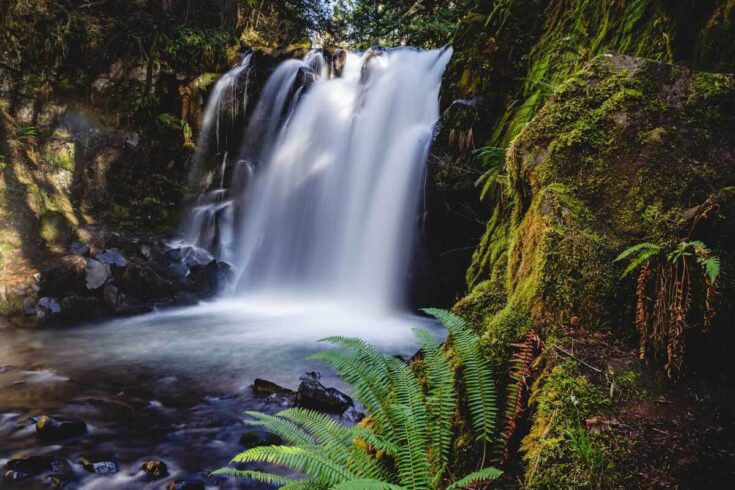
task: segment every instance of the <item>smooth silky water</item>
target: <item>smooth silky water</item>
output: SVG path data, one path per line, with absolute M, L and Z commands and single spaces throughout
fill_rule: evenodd
M 248 408 L 273 412 L 282 409 L 251 394 L 249 386 L 257 376 L 294 389 L 305 371 L 320 371 L 324 385 L 348 389 L 310 355 L 327 346 L 317 341 L 331 335 L 360 336 L 387 353 L 410 357 L 416 350 L 412 327 L 436 328 L 431 322 L 412 313 L 406 303 L 408 268 L 420 219 L 425 163 L 438 110 L 438 90 L 451 50 L 421 51 L 408 48 L 348 55 L 340 78 L 333 75 L 320 51 L 311 52 L 303 61 L 287 60 L 272 73 L 252 113 L 237 156 L 222 150 L 220 125 L 236 110 L 247 110 L 247 100 L 234 100 L 236 83 L 245 83 L 252 68 L 250 56 L 217 83 L 205 111 L 195 174 L 204 184 L 202 194 L 189 206 L 182 224 L 180 243 L 196 246 L 212 256 L 231 263 L 236 273 L 231 290 L 217 300 L 188 308 L 166 310 L 140 317 L 65 329 L 0 331 L 0 364 L 13 367 L 0 369 L 0 459 L 20 454 L 56 453 L 72 462 L 87 453 L 114 452 L 120 462 L 121 472 L 111 477 L 89 477 L 77 466 L 81 488 L 160 488 L 161 482 L 144 484 L 139 469 L 141 461 L 156 456 L 168 462 L 172 477 L 193 476 L 224 466 L 241 447 L 237 439 L 245 429 L 240 413 Z M 44 446 L 33 437 L 28 417 L 45 413 L 84 419 L 90 428 L 88 436 L 59 445 Z M 295 84 L 305 73 L 314 79 L 307 88 Z M 253 488 L 253 483 L 232 482 L 225 484 Z

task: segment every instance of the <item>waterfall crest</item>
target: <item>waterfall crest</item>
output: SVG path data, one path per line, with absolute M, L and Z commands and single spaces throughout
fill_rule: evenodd
M 310 301 L 327 299 L 342 304 L 360 305 L 373 310 L 400 309 L 406 296 L 406 275 L 419 221 L 426 160 L 435 123 L 439 117 L 438 96 L 443 73 L 452 49 L 425 51 L 408 48 L 385 50 L 372 49 L 363 54 L 347 53 L 338 69 L 317 50 L 310 52 L 303 61 L 289 60 L 281 63 L 269 78 L 252 113 L 237 159 L 223 160 L 220 178 L 185 218 L 186 240 L 231 263 L 237 272 L 235 296 L 289 296 Z M 215 98 L 228 89 L 216 90 L 205 113 L 204 127 L 221 118 L 211 116 L 211 104 L 222 105 Z M 223 77 L 237 80 L 242 73 L 240 66 Z

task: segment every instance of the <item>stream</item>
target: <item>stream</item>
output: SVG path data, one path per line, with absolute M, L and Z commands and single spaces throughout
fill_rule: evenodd
M 317 341 L 327 335 L 359 335 L 388 353 L 410 357 L 416 350 L 411 327 L 433 325 L 425 319 L 411 316 L 376 317 L 356 311 L 342 311 L 333 305 L 293 304 L 260 299 L 251 303 L 227 300 L 101 324 L 62 329 L 0 331 L 0 358 L 4 367 L 0 369 L 0 465 L 9 458 L 25 455 L 51 454 L 68 460 L 73 470 L 72 488 L 164 488 L 168 482 L 188 478 L 202 479 L 215 488 L 258 488 L 253 482 L 207 478 L 209 472 L 226 465 L 234 454 L 245 449 L 238 440 L 247 427 L 242 421 L 243 410 L 260 410 L 273 413 L 286 408 L 252 392 L 250 386 L 255 378 L 262 378 L 295 390 L 303 373 L 316 370 L 322 374 L 321 383 L 350 393 L 345 385 L 310 355 L 327 347 Z M 84 420 L 89 428 L 84 436 L 51 445 L 37 438 L 32 417 L 47 414 Z M 119 463 L 119 472 L 105 477 L 87 473 L 78 462 L 82 456 L 108 455 Z M 167 463 L 170 477 L 150 482 L 141 469 L 142 463 L 153 458 Z M 35 488 L 26 481 L 22 488 Z M 38 488 L 49 488 L 39 480 Z

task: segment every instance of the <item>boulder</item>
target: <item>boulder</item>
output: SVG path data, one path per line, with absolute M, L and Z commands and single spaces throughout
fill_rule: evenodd
M 40 286 L 40 293 L 42 296 L 55 297 L 59 297 L 71 294 L 82 294 L 86 292 L 86 284 L 87 262 L 85 258 L 75 255 L 72 255 L 62 258 L 59 264 L 49 270 L 43 275 Z
M 113 248 L 111 249 L 107 249 L 97 255 L 96 259 L 104 264 L 112 266 L 123 267 L 127 267 L 128 261 L 117 248 Z
M 120 277 L 118 283 L 121 290 L 127 294 L 143 300 L 153 300 L 167 297 L 173 295 L 177 288 L 175 282 L 165 278 L 160 275 L 150 266 L 133 263 L 129 263 L 128 266 Z
M 43 415 L 36 421 L 36 432 L 39 438 L 50 441 L 54 441 L 76 437 L 82 435 L 86 432 L 87 428 L 86 424 L 80 420 L 68 419 Z
M 334 388 L 328 388 L 321 384 L 315 377 L 308 376 L 303 378 L 296 395 L 296 405 L 302 407 L 320 411 L 338 414 L 342 414 L 350 407 L 354 405 L 353 400 L 348 396 Z
M 205 266 L 205 273 L 210 289 L 213 293 L 219 293 L 228 289 L 234 280 L 234 272 L 230 266 L 227 263 L 215 260 L 213 260 Z
M 85 280 L 86 288 L 90 290 L 95 290 L 101 287 L 111 276 L 110 266 L 97 260 L 89 258 L 86 262 L 86 269 Z M 98 254 L 99 258 L 102 254 Z
M 199 303 L 199 299 L 196 294 L 186 291 L 178 291 L 174 297 L 174 302 L 175 300 L 176 305 L 185 306 L 191 306 L 195 305 Z
M 35 307 L 35 312 L 38 317 L 44 319 L 60 313 L 62 309 L 56 298 L 46 297 L 41 297 Z
M 167 464 L 163 461 L 155 459 L 147 461 L 140 467 L 146 474 L 149 478 L 154 479 L 159 479 L 168 476 L 168 469 Z
M 201 265 L 205 266 L 215 258 L 206 250 L 201 248 L 189 246 L 181 247 L 181 255 L 184 262 L 189 268 L 191 268 L 197 265 Z
M 273 394 L 278 395 L 290 395 L 294 394 L 294 391 L 280 386 L 275 383 L 262 379 L 256 378 L 251 386 L 252 391 L 258 394 L 265 395 L 269 395 Z

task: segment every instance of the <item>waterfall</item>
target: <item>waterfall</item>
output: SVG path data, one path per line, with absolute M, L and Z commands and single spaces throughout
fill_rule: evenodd
M 406 296 L 407 272 L 419 222 L 419 209 L 427 156 L 435 123 L 439 116 L 438 97 L 442 76 L 452 49 L 424 51 L 410 48 L 372 49 L 363 54 L 349 53 L 333 59 L 314 49 L 302 60 L 285 60 L 271 75 L 250 118 L 232 173 L 226 179 L 223 171 L 220 186 L 203 194 L 198 212 L 190 212 L 186 217 L 187 240 L 230 262 L 237 271 L 235 296 L 293 297 L 310 301 L 328 300 L 382 311 L 401 308 Z M 221 107 L 215 99 L 205 113 L 205 128 L 212 104 Z M 223 77 L 237 78 L 237 68 Z M 199 213 L 208 216 L 205 224 Z

